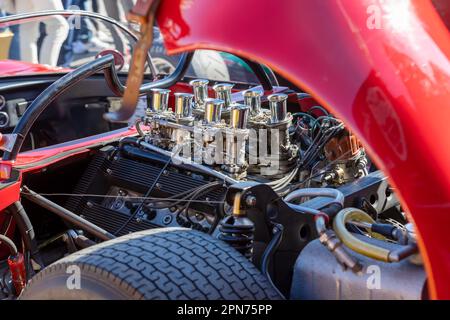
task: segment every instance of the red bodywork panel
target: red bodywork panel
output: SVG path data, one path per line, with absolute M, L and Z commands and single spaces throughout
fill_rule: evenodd
M 135 127 L 117 130 L 106 134 L 102 134 L 82 139 L 76 140 L 51 147 L 20 153 L 14 163 L 0 161 L 0 166 L 6 166 L 13 167 L 20 170 L 20 176 L 18 182 L 1 189 L 0 190 L 0 211 L 6 208 L 13 203 L 20 199 L 20 184 L 22 173 L 39 170 L 67 158 L 81 154 L 90 152 L 87 148 L 96 144 L 103 144 L 120 139 L 122 137 L 131 136 L 137 134 Z
M 450 299 L 450 239 L 448 235 L 450 218 L 450 34 L 429 0 L 382 1 L 378 0 L 332 0 L 322 1 L 300 0 L 231 0 L 223 1 L 199 0 L 166 0 L 161 2 L 158 14 L 158 22 L 169 53 L 173 54 L 195 49 L 214 49 L 234 53 L 266 64 L 300 87 L 306 90 L 344 121 L 362 140 L 376 163 L 391 179 L 403 204 L 416 224 L 420 238 L 420 245 L 429 277 L 432 298 Z
M 47 65 L 35 64 L 21 61 L 11 60 L 0 60 L 0 77 L 8 76 L 23 75 L 28 75 L 40 73 L 65 73 L 70 71 L 73 69 L 69 69 L 58 67 L 54 67 Z

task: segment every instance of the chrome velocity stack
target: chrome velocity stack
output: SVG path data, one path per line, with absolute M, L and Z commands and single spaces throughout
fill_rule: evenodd
M 228 120 L 230 116 L 230 112 L 232 103 L 232 88 L 235 86 L 232 84 L 224 83 L 220 83 L 213 86 L 213 90 L 215 91 L 215 95 L 216 99 L 219 99 L 224 101 L 224 105 L 222 111 L 222 118 L 226 120 Z
M 285 121 L 287 117 L 287 100 L 288 96 L 284 94 L 273 94 L 268 97 L 271 115 L 271 119 L 270 120 L 271 124 L 276 124 L 281 123 Z
M 224 105 L 224 101 L 219 99 L 215 99 L 209 98 L 205 100 L 204 121 L 205 125 L 213 125 L 218 124 L 221 122 L 222 110 Z
M 171 91 L 167 89 L 163 89 L 155 88 L 156 89 L 152 89 L 152 101 L 151 108 L 148 113 L 152 114 L 157 113 L 155 114 L 160 114 L 168 111 L 168 106 L 169 96 Z
M 175 99 L 174 110 L 176 121 L 179 123 L 187 125 L 192 124 L 193 120 L 192 112 L 194 95 L 187 93 L 174 93 Z
M 221 168 L 234 178 L 239 179 L 245 177 L 247 174 L 248 163 L 246 159 L 249 131 L 247 128 L 248 118 L 250 110 L 248 106 L 240 104 L 232 104 L 230 107 L 230 121 L 229 126 L 225 131 L 225 161 Z
M 250 89 L 243 92 L 244 102 L 244 104 L 250 108 L 250 116 L 254 117 L 259 115 L 262 113 L 261 106 L 261 97 L 263 93 L 261 91 L 257 90 Z
M 190 81 L 190 83 L 189 83 L 193 89 L 194 98 L 194 102 L 195 102 L 194 108 L 200 108 L 200 109 L 204 108 L 204 105 L 208 96 L 208 87 L 209 81 L 204 79 L 197 79 Z

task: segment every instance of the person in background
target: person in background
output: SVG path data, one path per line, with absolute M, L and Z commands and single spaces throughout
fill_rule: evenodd
M 81 28 L 78 30 L 71 30 L 67 44 L 70 45 L 72 55 L 81 55 L 90 52 L 99 52 L 106 49 L 115 48 L 111 43 L 112 38 L 106 36 L 102 37 L 101 28 L 104 27 L 97 19 L 83 18 L 81 20 Z M 71 9 L 87 11 L 93 11 L 93 0 L 66 0 L 65 9 Z M 66 58 L 66 63 L 70 63 L 71 58 Z M 66 57 L 70 57 L 69 53 Z
M 94 11 L 98 13 L 109 17 L 125 25 L 128 23 L 127 18 L 127 14 L 132 8 L 136 2 L 136 0 L 117 0 L 113 1 L 107 0 L 93 0 L 93 7 Z M 126 61 L 126 65 L 130 63 L 131 57 L 131 52 L 130 39 L 127 38 L 124 33 L 115 27 L 111 26 L 106 30 L 99 32 L 99 34 L 110 34 L 110 38 L 112 38 L 116 51 L 117 50 L 122 53 Z
M 91 41 L 94 33 L 95 33 L 95 27 L 89 18 L 82 17 L 79 21 L 79 27 L 75 28 L 71 27 L 68 34 L 67 39 L 64 43 L 62 48 L 60 57 L 59 64 L 65 67 L 70 67 L 74 59 L 74 55 L 81 54 L 88 52 L 88 44 L 93 45 Z M 86 10 L 86 4 L 87 0 L 65 0 L 63 4 L 65 10 Z
M 59 16 L 55 16 L 44 19 L 44 22 L 46 35 L 42 42 L 39 55 L 38 51 L 38 47 L 37 43 L 40 36 L 39 22 L 30 22 L 20 25 L 20 44 L 21 60 L 36 63 L 47 64 L 53 66 L 57 66 L 59 56 L 61 48 L 69 32 L 69 25 L 65 18 Z M 17 13 L 33 12 L 45 10 L 63 10 L 63 5 L 61 0 L 15 0 L 15 8 Z
M 20 60 L 20 29 L 18 25 L 13 25 L 8 28 L 14 35 L 11 41 L 9 52 L 9 59 L 14 60 Z M 0 0 L 0 17 L 15 14 L 15 4 L 14 0 Z

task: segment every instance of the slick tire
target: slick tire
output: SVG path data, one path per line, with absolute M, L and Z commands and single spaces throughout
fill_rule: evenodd
M 263 274 L 242 255 L 223 242 L 203 233 L 188 229 L 176 228 L 164 228 L 134 233 L 90 247 L 70 255 L 52 264 L 33 277 L 20 296 L 20 299 L 147 299 L 174 300 L 187 299 L 206 300 L 236 300 L 277 299 L 281 298 Z

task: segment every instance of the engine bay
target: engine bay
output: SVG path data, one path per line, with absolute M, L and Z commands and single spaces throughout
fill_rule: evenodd
M 228 244 L 252 262 L 271 282 L 283 297 L 294 299 L 350 299 L 355 297 L 367 299 L 427 299 L 426 276 L 415 239 L 415 232 L 386 177 L 370 161 L 361 143 L 344 124 L 307 94 L 276 86 L 268 95 L 261 86 L 242 91 L 235 90 L 231 83 L 217 83 L 211 89 L 207 80 L 196 79 L 189 82 L 191 92 L 174 92 L 161 88 L 152 88 L 145 112 L 134 124 L 137 134 L 100 146 L 90 148 L 88 153 L 77 155 L 24 175 L 22 194 L 23 209 L 29 214 L 35 231 L 37 250 L 28 256 L 27 271 L 31 275 L 61 258 L 104 241 L 144 230 L 163 228 L 188 228 L 207 234 Z M 14 295 L 14 284 L 7 280 L 8 268 L 1 284 L 6 299 Z

